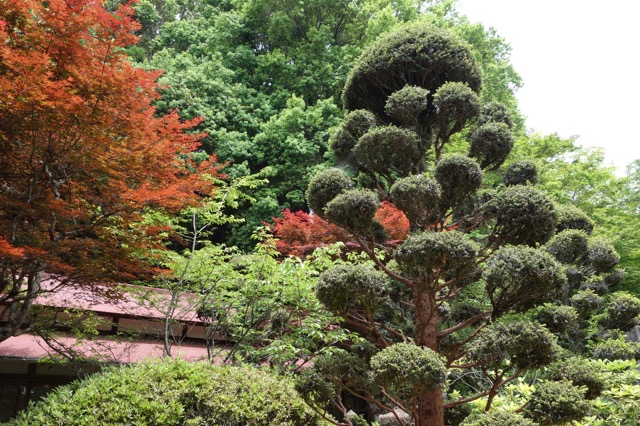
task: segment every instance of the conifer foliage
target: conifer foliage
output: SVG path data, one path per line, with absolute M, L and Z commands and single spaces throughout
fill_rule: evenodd
M 341 391 L 361 397 L 384 411 L 393 412 L 401 423 L 401 411 L 409 414 L 417 426 L 444 426 L 446 411 L 486 397 L 485 410 L 489 410 L 498 391 L 528 369 L 540 368 L 554 361 L 558 352 L 557 337 L 542 324 L 525 316 L 527 312 L 549 302 L 570 304 L 572 296 L 600 273 L 604 288 L 615 282 L 617 257 L 609 245 L 591 239 L 584 229 L 578 233 L 585 238 L 579 248 L 564 247 L 576 238 L 551 239 L 558 231 L 578 232 L 544 193 L 535 187 L 535 171 L 527 164 L 509 169 L 507 182 L 492 188 L 483 183 L 483 173 L 500 169 L 513 148 L 512 123 L 504 107 L 493 103 L 483 107 L 479 99 L 480 73 L 466 44 L 449 32 L 419 24 L 381 37 L 357 60 L 343 91 L 343 102 L 349 111 L 330 144 L 343 168 L 358 175 L 358 186 L 346 179 L 344 172 L 326 171 L 311 180 L 307 196 L 316 213 L 348 233 L 369 256 L 376 268 L 350 265 L 328 270 L 319 277 L 318 298 L 327 308 L 344 318 L 344 325 L 364 338 L 368 343 L 359 342 L 323 356 L 322 362 L 299 380 L 309 402 L 321 410 L 320 390 L 332 389 L 334 407 L 342 410 Z M 376 214 L 382 202 L 393 201 L 409 221 L 410 235 L 397 247 L 379 238 L 380 225 Z M 458 379 L 445 393 L 443 371 Z M 467 155 L 460 154 L 461 131 L 468 135 Z M 456 154 L 447 154 L 455 137 Z M 571 281 L 566 274 L 574 269 Z
M 0 341 L 24 330 L 31 302 L 37 294 L 44 273 L 78 282 L 109 278 L 114 279 L 138 276 L 148 268 L 134 256 L 139 248 L 161 248 L 159 234 L 165 230 L 146 225 L 141 221 L 143 210 L 155 208 L 174 211 L 192 203 L 212 189 L 205 174 L 216 175 L 218 169 L 213 158 L 200 164 L 190 161 L 190 153 L 198 150 L 200 135 L 184 133 L 198 121 L 181 122 L 175 112 L 158 118 L 151 102 L 158 98 L 156 80 L 159 74 L 132 67 L 123 49 L 137 41 L 133 33 L 139 26 L 131 17 L 133 10 L 129 3 L 110 13 L 98 2 L 86 0 L 53 0 L 45 2 L 28 0 L 1 0 L 0 5 L 0 303 L 7 322 L 0 331 Z

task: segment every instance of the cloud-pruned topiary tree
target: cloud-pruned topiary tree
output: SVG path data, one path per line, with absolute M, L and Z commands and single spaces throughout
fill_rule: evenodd
M 560 330 L 560 322 L 578 321 L 595 306 L 588 297 L 573 299 L 592 276 L 613 276 L 617 259 L 609 244 L 589 237 L 594 224 L 578 210 L 558 207 L 536 186 L 537 174 L 531 163 L 515 163 L 503 174 L 505 183 L 494 188 L 483 187 L 483 173 L 501 168 L 513 146 L 512 123 L 505 107 L 495 103 L 482 106 L 479 100 L 480 73 L 466 44 L 448 32 L 422 25 L 404 28 L 381 38 L 365 51 L 352 70 L 342 95 L 347 117 L 331 141 L 332 150 L 346 172 L 330 169 L 312 179 L 307 192 L 309 204 L 317 214 L 348 231 L 372 260 L 370 265 L 341 265 L 320 275 L 317 294 L 324 306 L 343 317 L 345 326 L 369 342 L 365 351 L 359 338 L 327 353 L 302 377 L 299 385 L 311 405 L 319 409 L 329 401 L 343 411 L 342 392 L 365 399 L 382 411 L 391 412 L 402 423 L 401 411 L 409 413 L 416 426 L 444 426 L 445 412 L 486 396 L 487 411 L 500 388 L 529 369 L 540 368 L 554 361 L 559 348 L 556 335 L 527 312 L 544 305 L 548 310 L 539 314 L 541 321 Z M 374 218 L 381 201 L 391 201 L 406 214 L 412 230 L 408 238 L 397 247 L 380 238 L 380 227 Z M 464 378 L 444 394 L 444 370 Z M 461 134 L 468 135 L 468 155 L 460 154 Z M 345 178 L 350 171 L 358 175 L 358 186 Z M 572 304 L 555 312 L 549 302 Z M 457 153 L 447 153 L 454 139 Z M 346 416 L 342 424 L 352 424 Z M 611 323 L 619 319 L 610 314 Z

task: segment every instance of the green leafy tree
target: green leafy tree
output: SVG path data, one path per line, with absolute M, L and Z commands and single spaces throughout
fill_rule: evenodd
M 352 65 L 364 48 L 381 35 L 405 23 L 420 21 L 455 30 L 473 46 L 473 54 L 481 65 L 485 90 L 480 95 L 481 99 L 499 100 L 508 105 L 512 116 L 517 117 L 513 92 L 519 85 L 519 78 L 510 66 L 508 45 L 494 33 L 457 15 L 450 1 L 388 0 L 315 0 L 303 2 L 254 0 L 207 2 L 184 0 L 145 0 L 136 5 L 136 16 L 142 23 L 139 45 L 129 49 L 130 56 L 145 67 L 164 69 L 162 98 L 156 102 L 159 112 L 178 111 L 182 118 L 203 117 L 197 130 L 208 133 L 202 144 L 207 153 L 216 153 L 221 161 L 229 163 L 224 172 L 232 178 L 250 175 L 270 166 L 270 184 L 253 194 L 256 203 L 245 203 L 238 213 L 246 222 L 227 228 L 231 243 L 247 249 L 255 244 L 250 238 L 257 225 L 278 215 L 284 209 L 307 209 L 303 194 L 311 176 L 332 155 L 327 146 L 328 134 L 342 117 L 340 94 Z
M 345 265 L 327 270 L 320 277 L 316 294 L 326 308 L 344 318 L 344 325 L 367 340 L 325 355 L 308 375 L 316 374 L 317 389 L 304 377 L 299 384 L 310 404 L 320 408 L 329 396 L 338 407 L 342 390 L 362 398 L 400 418 L 400 411 L 409 413 L 416 425 L 444 425 L 445 411 L 486 396 L 485 410 L 489 410 L 499 389 L 527 371 L 553 363 L 559 350 L 556 337 L 543 325 L 528 318 L 530 310 L 549 302 L 563 302 L 589 281 L 613 282 L 618 257 L 610 243 L 588 237 L 590 220 L 577 209 L 566 212 L 533 184 L 537 175 L 528 164 L 510 168 L 508 181 L 493 188 L 483 184 L 483 175 L 501 168 L 513 147 L 513 123 L 506 108 L 494 103 L 483 105 L 479 95 L 482 74 L 467 43 L 453 33 L 431 26 L 413 25 L 384 36 L 365 51 L 353 67 L 342 94 L 348 114 L 330 143 L 336 157 L 359 175 L 359 187 L 355 187 L 345 172 L 329 168 L 312 179 L 306 195 L 315 213 L 350 232 L 376 268 Z M 411 222 L 411 235 L 396 248 L 386 245 L 374 216 L 382 200 L 392 200 Z M 444 374 L 448 368 L 450 374 L 474 378 L 461 380 L 444 396 Z M 466 154 L 450 154 L 449 149 L 460 152 L 460 133 L 467 133 Z M 558 391 L 553 386 L 543 387 L 546 396 Z M 581 411 L 577 409 L 563 417 L 571 420 Z M 572 266 L 579 272 L 570 277 L 567 268 Z

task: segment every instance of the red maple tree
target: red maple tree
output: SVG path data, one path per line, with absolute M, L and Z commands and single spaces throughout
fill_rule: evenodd
M 282 213 L 282 218 L 273 218 L 274 224 L 270 226 L 271 231 L 276 240 L 276 249 L 282 254 L 302 257 L 311 254 L 316 248 L 337 242 L 356 243 L 351 235 L 342 229 L 316 215 L 311 215 L 303 211 L 292 212 L 286 208 Z M 391 203 L 386 201 L 381 204 L 374 218 L 382 224 L 388 235 L 390 242 L 400 242 L 407 238 L 411 224 L 404 214 Z
M 196 122 L 180 122 L 176 113 L 157 118 L 151 102 L 158 97 L 156 80 L 160 72 L 134 68 L 128 60 L 123 48 L 136 42 L 133 32 L 140 26 L 132 19 L 132 4 L 124 5 L 112 14 L 94 0 L 0 0 L 0 319 L 0 341 L 25 330 L 29 310 L 44 274 L 63 277 L 63 282 L 87 282 L 138 276 L 149 269 L 135 254 L 141 250 L 162 249 L 160 229 L 144 225 L 140 215 L 147 209 L 161 209 L 171 212 L 197 202 L 199 195 L 213 190 L 205 176 L 218 174 L 215 158 L 198 165 L 189 160 L 191 152 L 197 149 L 202 136 L 184 133 Z

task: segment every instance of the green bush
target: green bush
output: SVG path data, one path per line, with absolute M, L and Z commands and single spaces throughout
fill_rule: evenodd
M 550 425 L 562 424 L 581 419 L 585 416 L 589 414 L 589 405 L 584 396 L 586 388 L 574 386 L 569 380 L 560 380 L 558 381 L 546 381 L 538 383 L 529 403 L 525 409 L 525 414 L 541 425 L 545 426 Z
M 586 387 L 585 398 L 590 400 L 599 397 L 604 388 L 605 382 L 604 376 L 596 363 L 578 357 L 574 357 L 553 363 L 548 367 L 547 378 L 554 381 L 567 380 L 571 381 L 574 386 L 582 387 Z
M 122 425 L 229 425 L 289 425 L 293 426 L 321 424 L 295 391 L 291 383 L 261 370 L 248 367 L 214 367 L 207 363 L 191 363 L 175 360 L 165 360 L 111 368 L 105 372 L 60 388 L 10 422 L 10 426 L 54 425 L 77 426 Z
M 535 426 L 535 423 L 519 414 L 511 411 L 500 410 L 500 411 L 495 410 L 485 413 L 478 413 L 468 417 L 460 426 Z

